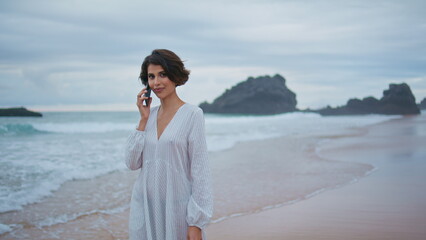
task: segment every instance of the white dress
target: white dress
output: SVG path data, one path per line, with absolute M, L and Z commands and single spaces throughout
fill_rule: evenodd
M 203 239 L 206 239 L 204 229 L 208 224 L 212 215 L 213 207 L 210 179 L 210 172 L 205 134 L 203 111 L 196 106 L 186 103 L 178 109 L 158 140 L 157 135 L 157 122 L 158 106 L 152 108 L 144 131 L 134 130 L 127 139 L 125 161 L 128 168 L 132 170 L 141 169 L 133 188 L 130 208 L 129 231 L 129 239 L 134 240 L 186 240 L 188 226 L 196 226 L 202 229 Z

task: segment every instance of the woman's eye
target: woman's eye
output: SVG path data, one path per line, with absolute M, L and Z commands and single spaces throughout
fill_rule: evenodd
M 159 76 L 163 78 L 167 77 L 166 73 L 160 73 Z
M 156 77 L 152 74 L 149 74 L 148 77 L 148 79 L 154 79 Z

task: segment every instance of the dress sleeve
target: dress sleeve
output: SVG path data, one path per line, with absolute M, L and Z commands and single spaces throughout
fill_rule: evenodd
M 142 152 L 144 147 L 145 137 L 145 131 L 140 131 L 135 129 L 129 136 L 126 143 L 125 150 L 125 162 L 127 166 L 130 170 L 136 170 L 142 167 Z
M 189 141 L 188 150 L 190 163 L 191 185 L 192 190 L 191 193 L 187 208 L 187 222 L 189 226 L 195 226 L 204 229 L 209 224 L 213 211 L 213 203 L 211 187 L 211 179 L 206 140 L 205 134 L 203 110 L 198 109 L 194 114 L 193 122 L 191 131 L 189 135 Z

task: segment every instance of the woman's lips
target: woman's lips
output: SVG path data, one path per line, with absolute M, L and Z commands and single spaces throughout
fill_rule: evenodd
M 164 88 L 156 88 L 158 89 L 153 89 L 154 92 L 157 93 L 161 92 Z

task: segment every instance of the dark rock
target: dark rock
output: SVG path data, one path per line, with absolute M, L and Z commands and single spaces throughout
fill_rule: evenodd
M 355 115 L 370 114 L 376 111 L 377 107 L 378 109 L 379 102 L 380 101 L 373 97 L 367 97 L 361 100 L 356 98 L 348 100 L 347 104 L 345 106 L 335 107 L 337 108 L 332 108 L 329 106 L 318 111 L 320 114 L 325 115 Z
M 350 115 L 373 114 L 401 115 L 412 114 L 418 114 L 421 112 L 415 102 L 415 98 L 411 91 L 410 87 L 407 84 L 403 83 L 401 84 L 390 84 L 388 90 L 383 91 L 383 97 L 379 100 L 373 97 L 367 97 L 361 100 L 357 99 L 350 99 L 345 106 L 336 107 L 336 108 L 327 107 L 316 111 L 322 115 Z
M 423 110 L 424 109 L 426 109 L 426 98 L 424 98 L 420 103 L 418 106 L 419 108 Z
M 22 107 L 18 108 L 4 108 L 0 109 L 0 116 L 8 116 L 12 117 L 14 116 L 31 117 L 42 117 L 42 114 L 37 112 L 27 110 L 26 108 Z
M 353 112 L 357 114 L 368 114 L 372 112 L 379 107 L 380 102 L 379 100 L 375 98 L 370 96 L 370 97 L 363 98 L 362 100 L 356 99 L 351 99 L 348 101 L 346 106 L 350 112 Z
M 400 84 L 390 84 L 389 89 L 383 92 L 383 96 L 380 100 L 380 104 L 379 113 L 384 114 L 419 114 L 420 111 L 416 103 L 414 95 L 412 93 L 410 87 L 405 83 Z
M 220 113 L 243 114 L 257 114 L 261 115 L 266 114 L 275 114 L 295 111 L 297 102 L 295 93 L 288 89 L 285 84 L 285 79 L 278 74 L 272 77 L 268 76 L 263 76 L 255 78 L 250 77 L 245 81 L 239 83 L 231 88 L 226 90 L 222 95 L 217 98 L 210 104 L 206 102 L 201 103 L 200 106 L 205 113 Z

